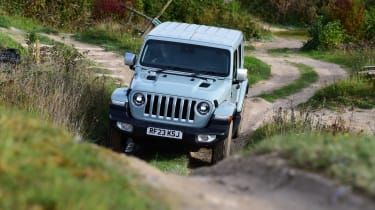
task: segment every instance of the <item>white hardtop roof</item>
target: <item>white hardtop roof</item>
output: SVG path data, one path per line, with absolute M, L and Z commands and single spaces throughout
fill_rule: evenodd
M 147 36 L 164 37 L 175 39 L 179 39 L 216 44 L 229 46 L 234 48 L 238 43 L 242 41 L 243 37 L 242 32 L 237 30 L 223 28 L 210 26 L 183 23 L 173 22 L 164 22 L 153 29 Z

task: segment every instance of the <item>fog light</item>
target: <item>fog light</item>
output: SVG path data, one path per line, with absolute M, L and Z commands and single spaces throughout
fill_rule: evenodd
M 118 128 L 124 131 L 129 132 L 133 132 L 133 125 L 127 123 L 117 122 L 116 125 Z
M 214 141 L 216 139 L 216 135 L 211 135 L 201 134 L 203 135 L 198 135 L 197 138 L 198 142 L 203 142 L 208 143 Z

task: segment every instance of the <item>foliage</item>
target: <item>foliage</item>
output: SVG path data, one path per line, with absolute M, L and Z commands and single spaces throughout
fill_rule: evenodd
M 304 50 L 323 49 L 333 49 L 338 47 L 344 42 L 345 36 L 345 32 L 342 27 L 339 21 L 328 22 L 323 16 L 319 16 L 308 29 L 308 32 L 311 38 L 303 47 L 302 49 Z
M 369 40 L 375 41 L 375 8 L 370 8 L 370 9 L 366 11 L 366 15 L 365 28 L 366 39 Z
M 320 47 L 324 48 L 325 49 L 333 49 L 338 47 L 344 42 L 345 34 L 345 33 L 339 21 L 335 21 L 333 22 L 328 22 L 324 27 L 323 25 L 323 29 L 319 35 L 319 39 Z
M 297 67 L 301 75 L 298 79 L 287 85 L 279 89 L 273 91 L 269 93 L 265 93 L 258 96 L 272 102 L 277 99 L 286 97 L 294 93 L 296 93 L 302 89 L 309 86 L 310 85 L 317 81 L 319 77 L 312 67 L 303 64 L 297 63 L 290 63 L 293 65 Z
M 254 22 L 253 17 L 246 13 L 236 1 L 213 0 L 195 0 L 191 1 L 179 0 L 175 0 L 166 11 L 160 19 L 163 21 L 176 21 L 209 25 L 219 26 L 231 28 L 240 30 L 244 32 L 247 39 L 254 38 L 260 38 L 267 35 L 267 32 Z M 143 2 L 145 15 L 146 14 L 152 17 L 156 16 L 167 1 L 151 0 L 148 1 L 144 0 Z
M 84 24 L 88 22 L 91 16 L 92 4 L 92 0 L 54 0 L 56 1 L 42 0 L 27 1 L 21 0 L 3 0 L 2 8 L 10 14 L 29 17 L 43 23 L 43 24 L 55 27 L 69 29 L 76 29 L 80 27 Z
M 373 197 L 375 196 L 375 165 L 375 160 L 373 157 L 373 152 L 375 148 L 375 140 L 372 136 L 356 135 L 346 133 L 342 134 L 334 134 L 313 132 L 302 133 L 276 136 L 264 140 L 250 150 L 252 154 L 257 154 L 276 153 L 294 166 L 309 170 L 315 171 L 323 174 L 340 182 L 351 186 L 355 189 L 368 194 Z
M 100 20 L 110 18 L 122 20 L 120 19 L 125 18 L 129 15 L 128 14 L 127 10 L 124 6 L 133 7 L 134 1 L 132 0 L 94 0 L 93 5 L 93 17 L 96 19 Z
M 334 0 L 336 1 L 331 1 L 329 7 L 330 9 L 329 13 L 329 17 L 331 21 L 340 21 L 347 34 L 359 38 L 362 36 L 363 28 L 365 21 L 365 3 L 361 0 Z
M 262 61 L 252 56 L 245 56 L 245 58 L 244 67 L 248 69 L 248 76 L 249 84 L 252 85 L 256 84 L 259 81 L 263 80 L 267 80 L 271 75 L 271 66 L 270 66 Z
M 323 1 L 317 0 L 254 0 L 250 1 L 246 0 L 238 0 L 244 8 L 247 8 L 248 12 L 257 15 L 270 22 L 277 23 L 287 24 L 302 25 L 306 24 L 311 23 L 314 19 L 319 13 L 320 7 Z
M 0 182 L 1 190 L 0 209 L 6 210 L 19 209 L 54 209 L 58 210 L 67 209 L 91 209 L 95 210 L 104 209 L 169 209 L 166 205 L 166 199 L 153 189 L 144 185 L 136 174 L 132 172 L 126 159 L 109 151 L 101 149 L 90 144 L 79 144 L 73 141 L 73 137 L 63 130 L 52 126 L 47 122 L 36 118 L 28 113 L 0 108 Z

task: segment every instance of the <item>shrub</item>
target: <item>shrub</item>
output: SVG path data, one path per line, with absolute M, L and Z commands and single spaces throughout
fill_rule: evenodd
M 340 23 L 341 22 L 335 21 L 334 22 L 330 22 L 326 24 L 323 28 L 323 29 L 319 35 L 319 40 L 320 46 L 326 49 L 333 49 L 339 47 L 343 42 L 345 37 L 345 33 Z
M 311 38 L 303 47 L 302 49 L 305 50 L 320 49 L 331 49 L 339 47 L 344 41 L 345 37 L 345 32 L 343 29 L 339 21 L 328 22 L 327 19 L 322 16 L 318 16 L 308 30 L 308 32 Z

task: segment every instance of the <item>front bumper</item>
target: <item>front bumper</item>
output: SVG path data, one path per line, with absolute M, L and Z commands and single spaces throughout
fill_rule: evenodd
M 202 128 L 196 128 L 167 124 L 151 122 L 140 120 L 135 119 L 128 113 L 126 108 L 121 106 L 111 105 L 109 113 L 110 126 L 124 133 L 135 141 L 138 142 L 142 142 L 157 141 L 161 140 L 164 142 L 167 140 L 175 142 L 179 142 L 194 148 L 207 147 L 211 147 L 219 142 L 223 140 L 228 136 L 229 126 L 229 121 L 217 120 L 212 120 L 206 127 Z M 162 137 L 147 135 L 147 127 L 152 127 L 164 129 L 174 130 L 181 131 L 183 135 L 182 139 L 174 139 Z M 216 135 L 216 139 L 211 142 L 201 142 L 197 141 L 197 135 L 206 135 Z M 120 122 L 130 124 L 134 127 L 132 132 L 127 132 L 120 129 L 116 126 L 116 122 Z

